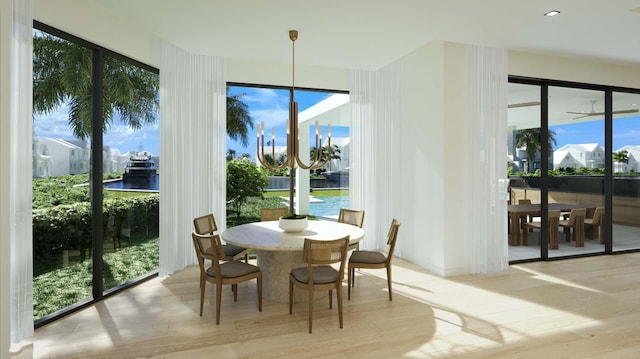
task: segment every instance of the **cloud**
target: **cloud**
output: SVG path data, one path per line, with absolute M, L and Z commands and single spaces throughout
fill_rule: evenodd
M 103 135 L 103 141 L 104 145 L 118 150 L 122 153 L 138 149 L 142 145 L 144 149 L 150 151 L 155 154 L 159 154 L 159 122 L 148 125 L 141 129 L 137 130 L 132 129 L 117 118 Z M 69 109 L 68 105 L 63 105 L 55 111 L 49 114 L 40 114 L 34 116 L 33 125 L 34 134 L 38 137 L 58 138 L 67 140 L 76 139 L 68 123 Z
M 241 100 L 251 107 L 278 106 L 287 106 L 289 93 L 288 90 L 264 88 L 240 87 L 232 88 L 231 94 L 243 94 Z
M 53 112 L 49 114 L 38 114 L 34 115 L 33 126 L 33 130 L 37 137 L 46 137 L 66 139 L 71 139 L 75 138 L 68 123 L 69 113 L 69 109 L 67 105 L 63 105 Z
M 138 150 L 141 145 L 144 149 L 158 155 L 159 141 L 160 143 L 159 124 L 158 122 L 151 125 L 147 125 L 140 129 L 132 129 L 120 120 L 116 120 L 107 130 L 103 137 L 104 144 L 110 146 L 110 147 L 119 149 L 121 153 Z
M 618 140 L 631 139 L 635 140 L 637 143 L 640 136 L 640 130 L 628 130 L 630 131 L 626 131 L 623 133 L 616 133 L 614 132 L 613 138 Z
M 259 109 L 250 111 L 250 115 L 254 120 L 257 128 L 261 121 L 264 121 L 265 125 L 265 128 L 277 127 L 285 125 L 288 118 L 289 114 L 288 108 L 263 108 Z

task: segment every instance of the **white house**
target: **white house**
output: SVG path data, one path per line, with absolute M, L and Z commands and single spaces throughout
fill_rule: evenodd
M 33 136 L 32 173 L 32 177 L 39 178 L 54 176 L 88 173 L 91 148 L 85 142 L 77 140 L 66 140 L 54 138 L 42 137 L 38 138 Z M 119 149 L 104 146 L 103 151 L 103 172 L 123 172 L 131 156 L 140 152 L 138 151 L 131 151 L 121 154 Z M 147 151 L 142 152 L 150 157 L 159 168 L 159 157 Z
M 605 162 L 604 149 L 597 143 L 591 143 L 589 144 L 568 144 L 559 148 L 553 152 L 553 164 L 554 168 L 578 168 L 582 167 L 591 168 L 604 168 Z
M 631 171 L 640 172 L 640 145 L 628 145 L 623 147 L 613 152 L 628 151 L 628 163 L 614 163 L 614 172 L 627 172 Z
M 340 151 L 339 155 L 340 159 L 332 159 L 329 163 L 326 168 L 329 171 L 335 171 L 344 170 L 349 167 L 349 151 L 350 137 L 340 137 L 338 138 L 332 137 L 332 146 L 337 146 Z M 323 146 L 327 146 L 328 142 L 326 140 L 323 144 Z
M 81 141 L 73 141 L 54 138 L 42 137 L 33 139 L 33 159 L 32 172 L 34 177 L 58 176 L 62 175 L 86 173 L 89 171 L 90 147 Z

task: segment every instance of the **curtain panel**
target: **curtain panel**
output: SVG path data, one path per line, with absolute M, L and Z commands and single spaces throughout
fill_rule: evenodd
M 470 156 L 473 176 L 471 183 L 472 203 L 472 221 L 470 225 L 473 229 L 470 273 L 490 273 L 504 270 L 508 265 L 507 226 L 506 218 L 507 186 L 508 181 L 506 171 L 507 138 L 506 134 L 507 118 L 508 55 L 506 50 L 472 46 L 467 52 L 468 84 L 466 93 L 467 101 L 466 121 L 471 129 L 467 132 L 471 146 Z
M 160 115 L 162 168 L 160 172 L 160 262 L 159 275 L 165 276 L 196 262 L 191 235 L 194 217 L 213 212 L 220 230 L 224 229 L 226 218 L 226 164 L 225 160 L 226 118 L 226 84 L 224 76 L 224 62 L 222 58 L 190 53 L 167 42 L 161 42 L 160 90 Z
M 32 231 L 32 196 L 31 192 L 32 162 L 32 59 L 32 3 L 28 0 L 9 0 L 2 3 L 1 25 L 2 55 L 0 62 L 2 67 L 1 121 L 2 163 L 2 205 L 0 209 L 0 222 L 2 229 L 2 315 L 2 355 L 9 351 L 5 346 L 10 343 L 12 351 L 18 350 L 19 343 L 33 334 L 33 284 Z
M 397 217 L 401 222 L 397 178 L 394 174 L 399 173 L 400 165 L 397 154 L 399 147 L 400 121 L 402 117 L 402 61 L 397 61 L 376 71 L 352 70 L 350 78 L 351 127 L 350 181 L 349 186 L 351 208 L 365 210 L 365 220 L 363 225 L 366 235 L 360 246 L 364 249 L 386 249 L 386 236 L 392 219 Z M 395 255 L 401 256 L 401 251 L 397 246 Z

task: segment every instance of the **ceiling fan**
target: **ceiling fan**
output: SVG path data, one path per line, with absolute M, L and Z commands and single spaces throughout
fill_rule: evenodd
M 534 101 L 532 102 L 526 102 L 510 104 L 509 103 L 508 108 L 516 108 L 525 107 L 541 105 L 539 101 Z
M 597 101 L 598 100 L 592 100 L 591 103 L 591 111 L 589 112 L 581 111 L 583 112 L 575 112 L 567 111 L 568 114 L 573 114 L 582 115 L 577 117 L 573 118 L 573 120 L 591 116 L 601 116 L 605 114 L 605 112 L 597 112 L 594 110 L 594 106 Z M 624 110 L 612 111 L 612 114 L 621 114 L 636 113 L 640 111 L 637 109 L 626 109 L 628 110 Z

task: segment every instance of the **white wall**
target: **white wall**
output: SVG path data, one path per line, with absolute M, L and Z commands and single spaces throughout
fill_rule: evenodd
M 443 91 L 444 83 L 444 44 L 438 41 L 415 51 L 403 58 L 403 117 L 401 127 L 402 146 L 400 159 L 402 168 L 401 181 L 401 204 L 403 218 L 402 237 L 412 239 L 410 248 L 406 243 L 400 244 L 408 259 L 436 273 L 442 274 L 445 268 L 444 247 L 444 239 L 446 235 L 444 205 L 446 200 L 444 171 L 445 165 L 442 149 L 445 145 L 445 100 Z
M 465 211 L 471 208 L 467 173 L 464 153 L 468 152 L 469 142 L 466 128 L 464 124 L 465 116 L 463 103 L 465 87 L 465 56 L 466 46 L 452 43 L 433 42 L 403 57 L 403 99 L 404 103 L 401 136 L 402 185 L 401 204 L 403 211 L 402 236 L 413 242 L 411 248 L 402 247 L 408 259 L 440 275 L 447 276 L 468 273 L 470 263 L 468 245 L 470 235 L 468 226 L 464 226 Z
M 563 57 L 537 54 L 515 51 L 509 51 L 509 75 L 514 75 L 550 79 L 616 86 L 635 88 L 640 88 L 640 66 L 608 63 L 589 60 L 585 60 L 573 57 Z
M 33 13 L 34 19 L 63 31 L 126 55 L 132 58 L 157 68 L 160 66 L 156 52 L 156 38 L 127 21 L 123 21 L 120 17 L 107 8 L 100 6 L 99 2 L 80 0 L 33 0 Z
M 472 201 L 471 183 L 473 175 L 471 171 L 471 137 L 479 135 L 469 130 L 473 127 L 467 124 L 466 109 L 470 106 L 464 101 L 469 98 L 466 94 L 469 85 L 467 60 L 468 56 L 467 52 L 471 50 L 471 46 L 451 43 L 445 43 L 445 69 L 444 93 L 445 99 L 445 114 L 444 118 L 445 128 L 444 146 L 441 150 L 444 157 L 445 192 L 446 197 L 444 205 L 445 223 L 446 234 L 444 240 L 445 267 L 443 275 L 447 276 L 451 275 L 468 274 L 471 262 L 470 251 L 473 233 L 473 229 L 470 223 L 475 205 Z
M 291 86 L 292 76 L 292 69 L 291 64 L 278 64 L 247 60 L 237 59 L 225 59 L 227 81 L 234 82 L 270 85 Z M 338 69 L 325 67 L 305 66 L 296 64 L 296 87 L 304 87 L 335 90 L 348 90 L 349 71 L 344 69 Z

